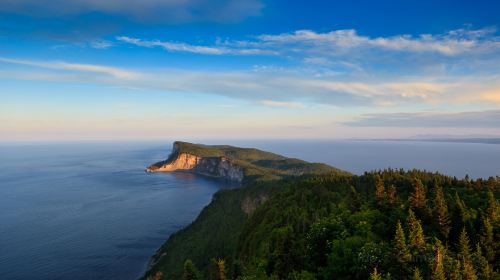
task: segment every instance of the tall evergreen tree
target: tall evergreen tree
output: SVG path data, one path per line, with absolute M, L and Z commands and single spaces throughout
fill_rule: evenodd
M 425 246 L 425 239 L 423 230 L 421 225 L 421 221 L 415 217 L 415 216 L 414 212 L 410 209 L 409 208 L 408 219 L 408 224 L 410 232 L 409 235 L 409 243 L 411 247 L 420 249 L 421 248 Z
M 420 270 L 418 268 L 414 268 L 414 270 L 413 275 L 411 279 L 414 280 L 423 280 L 423 279 L 421 275 Z
M 416 178 L 415 180 L 413 192 L 410 195 L 409 200 L 411 208 L 412 208 L 419 213 L 419 214 L 424 216 L 428 214 L 427 202 L 426 195 L 426 189 L 421 180 Z
M 211 261 L 212 269 L 210 274 L 211 276 L 211 280 L 226 280 L 225 261 L 221 259 L 212 259 Z
M 225 261 L 221 259 L 212 259 L 211 261 L 210 276 L 210 280 L 226 280 Z
M 442 189 L 439 185 L 435 187 L 435 195 L 434 200 L 433 215 L 434 221 L 439 229 L 442 236 L 446 241 L 450 230 L 450 218 L 448 212 L 448 208 L 444 196 L 444 194 Z
M 376 174 L 374 178 L 375 184 L 375 196 L 377 200 L 378 204 L 384 203 L 386 196 L 384 183 L 379 174 Z
M 394 255 L 397 263 L 398 263 L 401 275 L 410 272 L 408 271 L 409 267 L 407 265 L 408 263 L 411 259 L 411 255 L 409 251 L 408 247 L 406 243 L 406 239 L 405 234 L 400 222 L 398 220 L 394 241 Z
M 488 280 L 492 278 L 492 270 L 487 260 L 483 255 L 482 252 L 481 247 L 478 243 L 476 246 L 476 250 L 473 257 L 474 263 L 473 261 L 474 265 L 477 269 L 478 274 L 478 278 L 481 280 Z
M 434 246 L 435 257 L 432 266 L 432 274 L 431 279 L 434 280 L 444 280 L 446 279 L 445 275 L 443 262 L 444 260 L 445 251 L 440 240 L 437 240 L 435 245 Z
M 360 196 L 354 187 L 354 186 L 351 185 L 349 188 L 348 196 L 349 208 L 352 212 L 355 212 L 359 210 L 361 206 L 361 198 Z
M 462 276 L 463 280 L 476 280 L 477 278 L 473 265 L 471 258 L 470 248 L 469 243 L 469 239 L 466 231 L 464 227 L 463 229 L 459 239 L 459 244 L 460 252 L 462 260 Z
M 189 259 L 185 261 L 184 266 L 183 280 L 199 280 L 201 279 L 200 274 L 194 263 Z
M 470 252 L 469 239 L 465 228 L 463 228 L 459 238 L 459 248 L 462 259 L 470 261 Z
M 395 204 L 397 200 L 397 191 L 395 186 L 394 185 L 390 185 L 387 192 L 387 199 L 390 204 Z
M 488 206 L 486 211 L 489 218 L 491 222 L 495 222 L 499 221 L 500 217 L 500 208 L 499 203 L 496 199 L 492 191 L 490 189 L 487 194 L 487 196 Z
M 496 241 L 495 243 L 494 237 L 494 233 L 492 224 L 490 222 L 489 218 L 487 218 L 483 217 L 482 222 L 482 227 L 480 239 L 482 245 L 484 249 L 484 254 L 486 258 L 489 262 L 493 262 L 495 259 L 496 251 L 496 247 L 498 247 L 498 245 Z
M 375 267 L 370 275 L 370 280 L 382 280 L 382 277 L 380 273 L 378 272 L 376 267 Z

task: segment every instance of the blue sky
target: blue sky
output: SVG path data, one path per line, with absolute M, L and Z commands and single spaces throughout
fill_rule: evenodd
M 342 138 L 405 137 L 422 134 L 477 135 L 500 135 L 500 26 L 498 13 L 500 6 L 498 1 L 312 1 L 221 0 L 211 1 L 192 0 L 104 1 L 93 0 L 53 1 L 25 0 L 0 0 L 0 136 L 3 141 L 143 139 L 270 138 Z

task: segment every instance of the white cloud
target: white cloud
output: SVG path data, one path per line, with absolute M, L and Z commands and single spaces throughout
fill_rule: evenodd
M 297 102 L 287 102 L 281 101 L 265 100 L 261 100 L 260 103 L 261 104 L 265 106 L 274 107 L 288 108 L 291 109 L 303 108 L 305 106 L 301 103 Z
M 122 42 L 144 47 L 160 47 L 166 50 L 173 52 L 185 52 L 202 54 L 215 55 L 224 55 L 228 54 L 233 55 L 256 55 L 271 54 L 275 54 L 275 52 L 257 49 L 239 49 L 229 48 L 222 46 L 209 46 L 193 45 L 184 43 L 168 42 L 164 42 L 156 40 L 143 40 L 135 38 L 124 36 L 120 36 L 115 39 Z
M 105 40 L 96 40 L 89 43 L 89 44 L 92 48 L 99 49 L 106 49 L 112 47 L 114 44 L 112 42 Z
M 11 68 L 0 73 L 0 77 L 23 79 L 86 83 L 134 89 L 160 91 L 172 94 L 210 94 L 248 100 L 272 107 L 301 108 L 302 103 L 309 102 L 345 107 L 359 106 L 382 107 L 451 104 L 480 104 L 492 106 L 500 106 L 500 79 L 499 75 L 475 76 L 432 77 L 420 76 L 410 78 L 400 77 L 391 77 L 387 79 L 345 79 L 338 77 L 317 78 L 296 73 L 281 72 L 277 73 L 261 72 L 220 72 L 186 71 L 166 69 L 149 72 L 139 72 L 120 68 L 96 65 L 63 62 L 22 60 L 0 57 L 0 62 L 17 64 L 27 66 L 27 69 L 16 70 Z M 35 68 L 42 68 L 48 70 L 39 71 Z
M 116 37 L 120 41 L 144 47 L 151 47 L 158 46 L 170 51 L 190 52 L 215 55 L 228 54 L 253 55 L 291 55 L 304 57 L 305 62 L 326 64 L 331 57 L 359 54 L 363 55 L 363 52 L 369 52 L 365 56 L 373 55 L 372 51 L 381 51 L 429 54 L 434 53 L 450 57 L 465 54 L 477 54 L 500 51 L 500 37 L 495 35 L 497 30 L 489 28 L 475 30 L 457 29 L 444 34 L 433 35 L 423 34 L 416 37 L 408 35 L 399 35 L 387 37 L 371 37 L 359 35 L 356 30 L 350 29 L 320 33 L 310 30 L 298 30 L 294 32 L 275 35 L 259 35 L 254 40 L 240 41 L 233 41 L 229 40 L 209 46 L 201 46 L 182 43 L 154 40 L 143 40 L 126 36 Z
M 263 35 L 256 37 L 260 40 L 252 43 L 270 46 L 296 45 L 296 51 L 302 51 L 305 49 L 316 52 L 325 53 L 331 50 L 335 54 L 339 52 L 352 52 L 360 49 L 373 48 L 396 51 L 413 52 L 422 52 L 429 53 L 433 52 L 449 56 L 472 52 L 484 52 L 500 49 L 500 40 L 498 36 L 493 36 L 497 30 L 490 28 L 475 30 L 468 30 L 460 29 L 451 31 L 445 34 L 435 35 L 425 34 L 415 37 L 408 35 L 401 35 L 386 37 L 378 37 L 372 38 L 360 35 L 354 29 L 339 30 L 323 33 L 319 33 L 309 30 L 299 30 L 292 33 L 285 33 L 277 35 Z
M 128 79 L 136 77 L 138 74 L 134 72 L 112 67 L 98 65 L 84 64 L 70 63 L 59 61 L 43 61 L 23 60 L 0 57 L 0 62 L 22 65 L 38 67 L 42 68 L 58 70 L 68 70 L 73 71 L 88 72 L 107 75 L 122 79 Z

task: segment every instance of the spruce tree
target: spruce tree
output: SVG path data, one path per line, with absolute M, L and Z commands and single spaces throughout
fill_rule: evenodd
M 353 212 L 355 212 L 359 210 L 361 206 L 361 198 L 360 196 L 354 187 L 354 186 L 351 185 L 349 189 L 349 193 L 348 197 L 349 203 L 349 209 Z
M 210 276 L 210 280 L 226 280 L 225 261 L 221 259 L 212 259 L 211 262 Z
M 394 240 L 394 246 L 396 259 L 400 265 L 404 268 L 406 268 L 406 263 L 410 261 L 411 256 L 407 247 L 405 234 L 400 222 L 398 221 L 396 232 Z
M 469 239 L 466 231 L 464 227 L 463 229 L 459 239 L 459 247 L 462 260 L 462 276 L 463 280 L 476 280 L 477 278 L 476 273 L 474 269 L 473 264 L 471 260 L 471 256 L 469 244 Z
M 491 222 L 495 223 L 495 222 L 499 221 L 500 217 L 500 208 L 499 204 L 491 190 L 489 190 L 487 194 L 487 196 L 488 206 L 486 211 L 489 218 Z
M 491 279 L 492 275 L 492 270 L 487 260 L 483 255 L 482 252 L 481 247 L 478 243 L 476 246 L 476 250 L 474 254 L 473 261 L 474 259 L 474 265 L 477 269 L 478 274 L 478 278 L 481 280 L 487 280 Z
M 414 270 L 413 275 L 411 279 L 414 280 L 423 280 L 423 279 L 421 275 L 420 270 L 418 268 L 414 268 Z
M 413 211 L 409 208 L 408 219 L 408 225 L 410 230 L 409 239 L 409 243 L 411 247 L 419 249 L 425 246 L 425 239 L 423 230 L 421 225 L 421 221 L 416 218 Z
M 437 240 L 434 246 L 435 257 L 432 266 L 432 274 L 431 279 L 434 280 L 444 280 L 446 279 L 445 275 L 443 262 L 445 253 L 445 251 L 440 240 Z
M 435 189 L 434 205 L 433 210 L 433 215 L 434 221 L 439 229 L 440 232 L 443 238 L 446 240 L 450 231 L 450 218 L 448 212 L 448 208 L 445 200 L 443 191 L 440 186 L 436 186 Z
M 469 239 L 465 228 L 463 228 L 459 238 L 459 248 L 462 259 L 465 260 L 470 261 L 470 252 Z
M 386 195 L 385 190 L 384 183 L 379 174 L 377 174 L 374 179 L 375 183 L 375 196 L 379 205 L 385 201 Z
M 417 209 L 421 209 L 425 207 L 426 205 L 426 191 L 424 186 L 420 180 L 419 179 L 415 179 L 414 188 L 414 190 L 410 197 L 410 205 L 415 208 Z
M 370 278 L 368 279 L 373 280 L 382 280 L 381 274 L 378 272 L 376 266 L 370 275 Z
M 394 185 L 390 185 L 387 192 L 387 199 L 390 204 L 395 204 L 397 200 L 397 191 L 395 186 Z
M 495 259 L 495 250 L 498 245 L 495 241 L 494 238 L 494 234 L 493 227 L 490 222 L 491 221 L 487 218 L 483 217 L 482 222 L 482 227 L 480 239 L 482 245 L 484 249 L 484 255 L 489 262 L 493 262 Z
M 200 275 L 198 270 L 194 264 L 190 259 L 189 259 L 185 261 L 184 266 L 183 280 L 201 280 Z

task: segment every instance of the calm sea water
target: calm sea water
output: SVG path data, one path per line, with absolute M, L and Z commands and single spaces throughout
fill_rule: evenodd
M 171 144 L 145 143 L 134 144 L 128 143 L 74 144 L 0 145 L 0 279 L 135 279 L 142 274 L 151 256 L 170 234 L 190 223 L 210 200 L 214 192 L 227 186 L 218 181 L 187 174 L 148 174 L 143 171 L 148 164 L 165 158 L 169 152 Z M 261 148 L 286 155 L 318 162 L 324 162 L 355 173 L 388 167 L 423 168 L 461 177 L 468 173 L 471 177 L 500 175 L 500 145 L 481 144 L 410 142 L 342 141 L 265 141 L 239 142 L 233 144 Z

